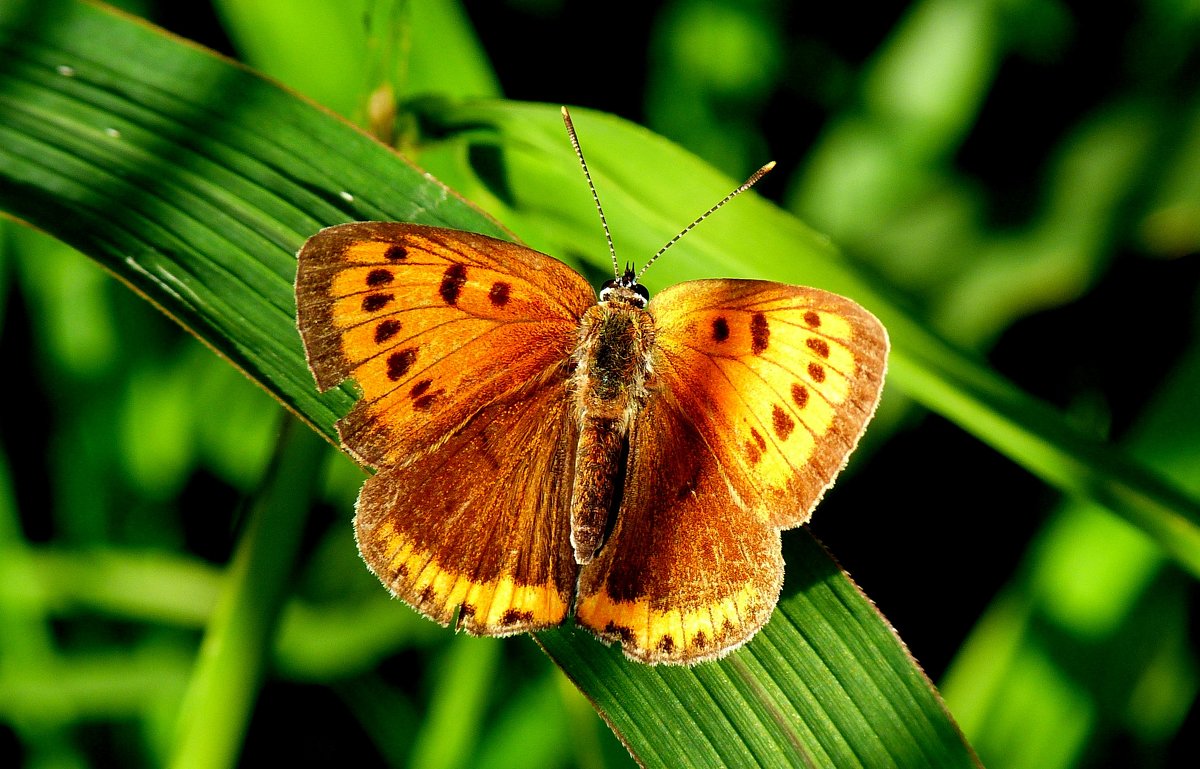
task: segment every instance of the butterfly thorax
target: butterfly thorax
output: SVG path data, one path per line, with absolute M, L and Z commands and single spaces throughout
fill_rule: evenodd
M 643 307 L 644 302 L 639 295 L 628 296 L 628 290 L 610 290 L 601 302 L 587 311 L 581 320 L 575 370 L 576 392 L 584 396 L 583 406 L 589 411 L 602 410 L 606 412 L 630 399 L 645 400 L 645 384 L 651 369 L 649 355 L 654 339 L 654 326 L 650 315 Z
M 575 464 L 572 506 L 572 542 L 577 562 L 582 564 L 590 561 L 599 547 L 609 519 L 620 502 L 618 485 L 621 478 L 629 428 L 651 393 L 655 329 L 652 317 L 645 308 L 645 294 L 622 285 L 606 286 L 599 303 L 588 310 L 581 319 L 571 384 L 574 412 L 580 428 Z

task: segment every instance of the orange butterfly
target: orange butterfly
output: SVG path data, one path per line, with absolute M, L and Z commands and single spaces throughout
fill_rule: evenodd
M 723 656 L 752 637 L 775 609 L 783 580 L 780 530 L 803 524 L 846 461 L 876 409 L 885 373 L 888 338 L 879 320 L 852 301 L 821 290 L 753 280 L 700 280 L 675 285 L 651 299 L 629 269 L 594 294 L 584 278 L 561 262 L 523 246 L 468 232 L 402 223 L 364 222 L 330 227 L 311 237 L 298 253 L 297 316 L 310 368 L 322 391 L 353 377 L 363 397 L 337 425 L 342 444 L 361 463 L 379 470 L 362 488 L 354 521 L 359 549 L 368 566 L 394 594 L 432 620 L 484 635 L 505 635 L 557 626 L 573 611 L 577 623 L 639 662 L 690 664 Z M 757 181 L 768 165 L 685 230 Z M 587 173 L 569 116 L 563 109 L 571 141 Z

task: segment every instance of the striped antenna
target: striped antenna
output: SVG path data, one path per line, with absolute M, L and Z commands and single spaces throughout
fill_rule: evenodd
M 650 259 L 637 274 L 638 280 L 657 259 L 673 245 L 705 219 L 714 213 L 735 197 L 749 189 L 770 171 L 774 168 L 776 162 L 772 161 L 764 165 L 753 174 L 742 184 L 698 217 L 672 238 L 661 248 Z
M 613 242 L 607 222 L 579 142 L 567 106 L 561 106 L 561 112 L 570 140 L 580 163 L 600 217 L 613 264 L 615 278 L 620 278 L 620 272 Z
M 635 283 L 659 257 L 702 221 L 714 213 L 735 197 L 749 189 L 775 167 L 775 162 L 771 161 L 760 168 L 743 183 L 698 217 L 672 238 L 656 252 L 637 274 Z M 612 260 L 615 276 L 620 279 L 621 275 L 610 231 L 572 121 L 568 110 L 564 105 L 561 109 L 564 122 L 571 142 L 583 170 L 590 191 L 599 214 Z

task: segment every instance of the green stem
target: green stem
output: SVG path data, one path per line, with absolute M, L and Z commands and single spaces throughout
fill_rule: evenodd
M 277 456 L 251 513 L 249 523 L 226 574 L 224 587 L 200 650 L 195 670 L 181 707 L 171 765 L 175 769 L 204 769 L 235 766 L 269 655 L 278 620 L 295 567 L 304 528 L 304 515 L 327 447 L 317 435 L 289 420 L 282 434 Z

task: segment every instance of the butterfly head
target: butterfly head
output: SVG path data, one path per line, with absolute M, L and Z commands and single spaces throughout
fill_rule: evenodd
M 637 281 L 637 275 L 631 266 L 627 265 L 624 272 L 614 279 L 606 281 L 602 286 L 598 296 L 601 302 L 617 301 L 631 305 L 638 308 L 644 308 L 649 300 L 649 291 Z

